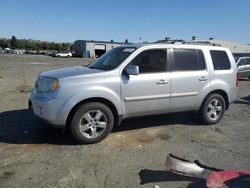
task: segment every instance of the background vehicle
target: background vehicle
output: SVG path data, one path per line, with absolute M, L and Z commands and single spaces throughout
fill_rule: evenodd
M 56 53 L 56 55 L 54 56 L 59 57 L 68 57 L 66 58 L 72 57 L 72 53 L 71 52 L 67 52 L 65 50 L 64 52 L 60 52 Z
M 240 58 L 239 58 L 237 62 L 238 72 L 240 77 L 248 77 L 250 81 L 250 57 L 242 57 Z
M 225 48 L 214 46 L 193 45 L 153 44 L 147 44 L 145 45 L 126 46 L 114 48 L 96 60 L 87 67 L 80 66 L 48 71 L 40 74 L 37 79 L 35 87 L 32 91 L 29 104 L 32 108 L 34 113 L 40 117 L 45 119 L 58 127 L 65 128 L 65 125 L 69 126 L 72 134 L 76 140 L 82 143 L 93 143 L 98 142 L 105 138 L 111 131 L 114 125 L 119 124 L 122 119 L 133 117 L 184 111 L 196 111 L 202 121 L 206 124 L 214 124 L 219 122 L 223 116 L 225 111 L 229 108 L 229 104 L 236 100 L 238 88 L 237 71 L 237 67 L 233 56 L 229 50 Z

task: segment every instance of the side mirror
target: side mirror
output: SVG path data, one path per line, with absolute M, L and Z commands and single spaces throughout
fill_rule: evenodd
M 139 75 L 139 67 L 136 65 L 128 65 L 126 69 L 127 74 L 130 75 Z

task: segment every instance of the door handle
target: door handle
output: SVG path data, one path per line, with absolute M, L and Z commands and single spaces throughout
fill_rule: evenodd
M 208 78 L 204 76 L 201 77 L 197 80 L 201 81 L 205 81 L 209 79 Z
M 157 82 L 155 83 L 158 84 L 167 84 L 169 82 L 166 80 L 162 79 Z

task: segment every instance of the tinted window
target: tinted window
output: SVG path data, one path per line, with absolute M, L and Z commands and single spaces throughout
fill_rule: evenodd
M 231 68 L 230 62 L 226 52 L 225 51 L 211 50 L 210 53 L 212 58 L 214 70 L 227 70 Z
M 250 65 L 250 58 L 246 58 L 246 64 L 249 65 Z
M 148 50 L 141 53 L 133 60 L 131 64 L 140 66 L 139 67 L 139 72 L 142 73 L 146 73 L 161 72 L 165 72 L 166 70 L 166 50 L 157 49 L 155 50 Z
M 205 68 L 205 63 L 203 54 L 201 50 L 189 49 L 174 49 L 174 65 L 173 69 L 176 71 L 187 71 L 200 70 L 204 70 Z
M 246 64 L 246 59 L 240 59 L 238 63 L 238 66 L 241 66 Z

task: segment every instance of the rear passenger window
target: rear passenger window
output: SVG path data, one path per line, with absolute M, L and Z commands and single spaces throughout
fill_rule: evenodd
M 225 51 L 213 50 L 211 50 L 210 53 L 212 58 L 214 70 L 227 70 L 231 68 L 230 62 L 227 54 Z
M 205 68 L 205 63 L 203 54 L 201 50 L 189 49 L 175 49 L 173 50 L 174 56 L 174 65 L 173 69 L 176 71 L 187 71 L 204 70 Z

